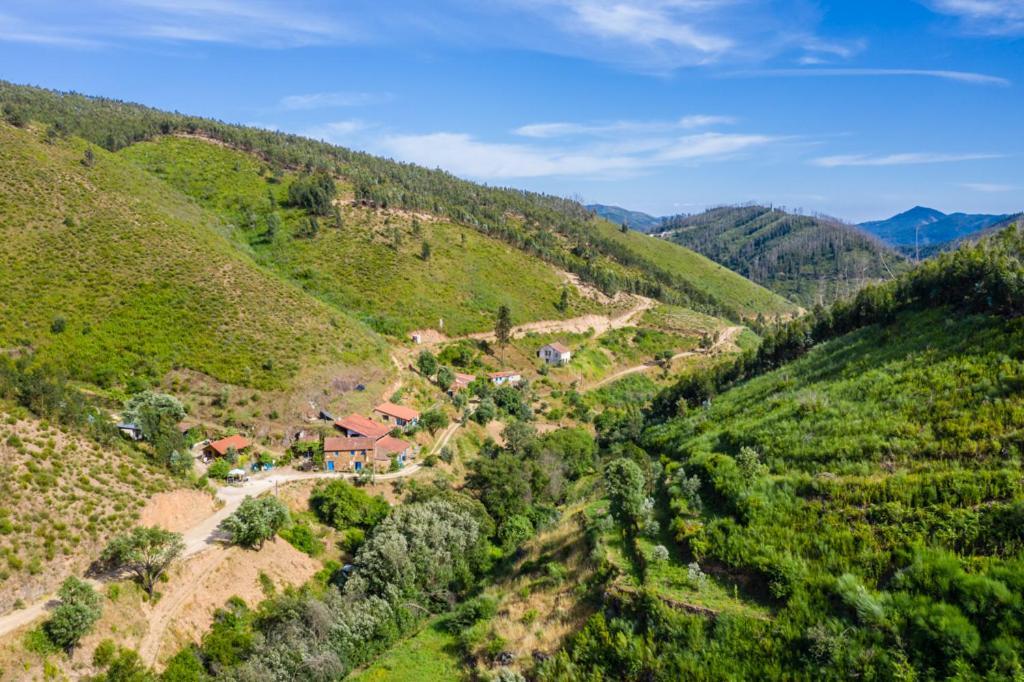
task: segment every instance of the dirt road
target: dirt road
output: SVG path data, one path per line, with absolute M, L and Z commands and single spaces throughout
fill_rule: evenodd
M 239 507 L 243 500 L 249 496 L 256 497 L 274 489 L 278 485 L 294 481 L 322 478 L 354 478 L 356 474 L 341 473 L 296 472 L 270 475 L 264 478 L 257 478 L 239 486 L 225 486 L 217 490 L 217 499 L 223 502 L 223 506 L 214 513 L 183 533 L 185 548 L 183 559 L 187 559 L 211 547 L 221 547 L 224 537 L 218 530 L 219 524 Z M 56 594 L 52 593 L 23 608 L 0 616 L 0 638 L 45 616 L 56 603 Z M 419 470 L 420 464 L 412 464 L 397 472 L 378 475 L 375 480 L 389 480 L 411 476 Z M 90 581 L 95 588 L 102 585 L 96 581 Z
M 673 355 L 670 362 L 683 358 L 711 354 L 724 348 L 726 344 L 731 344 L 736 336 L 743 328 L 739 326 L 731 326 L 722 330 L 718 340 L 709 349 L 696 351 L 686 351 Z M 645 363 L 620 370 L 584 387 L 584 391 L 594 390 L 631 374 L 642 372 L 658 366 L 655 361 L 649 361 Z

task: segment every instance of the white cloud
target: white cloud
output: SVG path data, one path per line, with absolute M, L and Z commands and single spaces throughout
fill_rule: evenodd
M 604 2 L 600 0 L 570 0 L 569 5 L 577 21 L 579 30 L 604 38 L 608 38 L 646 45 L 662 43 L 703 53 L 710 54 L 723 52 L 733 47 L 734 41 L 728 37 L 697 26 L 686 18 L 695 11 L 704 11 L 722 3 L 706 2 Z
M 302 134 L 308 137 L 337 144 L 343 144 L 351 141 L 353 134 L 365 132 L 375 126 L 357 119 L 330 122 L 307 129 Z
M 279 103 L 282 108 L 288 110 L 307 110 L 327 108 L 340 108 L 365 106 L 391 100 L 393 96 L 389 93 L 355 92 L 324 92 L 320 93 L 290 95 L 282 98 Z
M 871 155 L 861 154 L 837 155 L 821 157 L 811 160 L 812 165 L 829 168 L 838 167 L 861 166 L 888 166 L 930 164 L 1002 158 L 1001 154 L 979 153 L 957 154 L 929 153 L 898 153 L 886 155 Z
M 966 182 L 961 184 L 962 187 L 975 191 L 985 193 L 997 193 L 1008 192 L 1017 188 L 1013 185 L 993 183 L 975 182 Z
M 777 138 L 763 135 L 742 135 L 707 133 L 662 139 L 627 140 L 611 146 L 602 143 L 573 148 L 552 147 L 532 144 L 487 142 L 462 133 L 440 132 L 420 135 L 394 135 L 383 138 L 379 143 L 381 150 L 399 159 L 431 167 L 440 167 L 462 176 L 485 179 L 563 176 L 591 177 L 630 174 L 658 166 L 721 159 L 752 148 L 768 144 Z
M 1024 34 L 1024 0 L 931 0 L 928 4 L 934 11 L 959 18 L 968 31 L 995 35 L 1002 34 Z
M 936 78 L 974 84 L 1008 86 L 1012 82 L 1005 78 L 981 73 L 949 70 L 908 69 L 902 68 L 810 68 L 806 69 L 765 69 L 738 71 L 722 74 L 728 77 L 868 77 L 875 76 L 886 77 L 899 76 Z
M 627 134 L 648 133 L 666 133 L 675 130 L 685 130 L 710 127 L 715 125 L 735 123 L 735 119 L 729 116 L 711 115 L 688 115 L 673 121 L 620 121 L 604 124 L 590 124 L 566 122 L 539 123 L 522 126 L 514 130 L 515 134 L 525 137 L 542 139 L 578 136 L 619 136 Z

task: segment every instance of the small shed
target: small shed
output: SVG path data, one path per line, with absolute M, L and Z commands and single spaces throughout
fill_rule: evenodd
M 116 425 L 117 429 L 125 436 L 134 441 L 139 441 L 143 440 L 143 433 L 141 427 L 140 427 L 133 423 L 127 422 L 121 422 Z

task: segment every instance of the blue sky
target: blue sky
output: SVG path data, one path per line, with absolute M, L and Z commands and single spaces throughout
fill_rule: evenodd
M 133 0 L 54 2 L 43 0 L 6 0 L 0 7 L 0 77 L 12 81 L 119 98 L 174 110 L 304 134 L 399 159 L 440 167 L 472 180 L 544 191 L 661 214 L 697 211 L 713 205 L 759 200 L 856 221 L 879 218 L 922 203 L 945 211 L 1010 212 L 1024 208 L 1024 0 L 865 0 L 840 2 L 748 0 L 351 0 L 344 2 L 241 0 Z

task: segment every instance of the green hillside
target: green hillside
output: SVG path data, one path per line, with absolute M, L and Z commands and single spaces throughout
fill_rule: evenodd
M 867 283 L 888 278 L 906 269 L 906 262 L 900 255 L 874 238 L 854 228 L 829 219 L 787 213 L 781 210 L 761 206 L 718 207 L 697 215 L 670 218 L 664 224 L 667 239 L 696 251 L 808 308 L 816 304 L 825 304 L 854 292 Z
M 0 122 L 0 263 L 0 348 L 32 349 L 41 361 L 57 364 L 75 377 L 103 386 L 126 382 L 147 386 L 175 367 L 191 368 L 225 382 L 268 388 L 286 387 L 302 369 L 344 365 L 385 367 L 384 345 L 368 328 L 268 273 L 237 249 L 221 230 L 219 221 L 183 195 L 122 158 L 73 138 L 44 141 L 43 129 L 18 129 Z M 87 146 L 95 160 L 85 163 Z
M 271 174 L 283 175 L 288 169 L 325 169 L 348 182 L 354 199 L 382 209 L 397 209 L 430 215 L 472 229 L 571 272 L 610 295 L 622 291 L 644 294 L 711 314 L 738 319 L 753 311 L 733 308 L 731 301 L 755 300 L 760 294 L 736 290 L 720 300 L 721 291 L 705 285 L 701 278 L 683 269 L 660 268 L 645 249 L 633 250 L 638 243 L 609 238 L 606 230 L 596 229 L 592 213 L 577 202 L 553 196 L 485 186 L 460 179 L 442 171 L 392 161 L 294 135 L 244 127 L 117 101 L 0 82 L 0 102 L 24 117 L 51 125 L 55 131 L 68 131 L 112 151 L 171 133 L 201 135 L 239 150 L 254 153 L 265 161 Z M 771 315 L 789 311 L 788 305 L 777 300 L 774 308 L 756 311 Z M 735 280 L 732 287 L 754 287 L 742 280 Z
M 666 277 L 676 280 L 692 282 L 703 294 L 745 317 L 755 317 L 759 312 L 767 316 L 794 314 L 798 307 L 777 294 L 751 282 L 735 272 L 687 248 L 646 235 L 631 231 L 623 233 L 620 228 L 604 220 L 596 220 L 593 224 L 596 232 L 605 240 L 627 251 L 650 268 L 665 273 Z
M 1015 679 L 1021 675 L 1024 595 L 1024 482 L 1020 474 L 1024 420 L 1024 327 L 1019 316 L 1024 307 L 1024 235 L 1014 231 L 982 245 L 947 254 L 891 284 L 863 290 L 856 300 L 779 329 L 735 368 L 685 378 L 658 400 L 641 444 L 650 455 L 663 457 L 655 516 L 663 525 L 625 539 L 639 588 L 618 587 L 618 603 L 590 621 L 558 658 L 545 666 L 541 679 L 580 680 L 599 675 L 621 679 Z M 715 395 L 743 375 L 753 378 Z
M 393 210 L 381 211 L 354 207 L 344 186 L 339 204 L 341 228 L 333 215 L 318 218 L 321 228 L 314 239 L 296 236 L 308 225 L 307 211 L 288 205 L 288 190 L 296 173 L 269 174 L 267 165 L 249 154 L 195 138 L 165 137 L 133 145 L 118 152 L 220 215 L 235 231 L 236 238 L 255 253 L 257 259 L 314 295 L 343 310 L 356 312 L 378 330 L 398 335 L 413 328 L 436 327 L 441 318 L 449 335 L 489 329 L 500 304 L 509 305 L 517 322 L 572 316 L 597 309 L 595 303 L 571 293 L 570 304 L 564 311 L 557 308 L 564 282 L 557 272 L 542 261 L 504 243 L 445 220 Z M 267 223 L 273 213 L 282 224 L 272 239 L 267 237 Z M 423 242 L 429 244 L 430 254 L 425 260 L 422 256 Z

